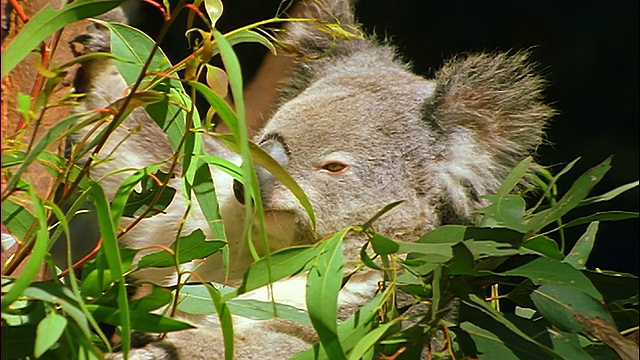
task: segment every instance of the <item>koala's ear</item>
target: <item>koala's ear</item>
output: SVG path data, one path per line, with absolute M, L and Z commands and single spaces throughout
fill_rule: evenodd
M 496 190 L 507 173 L 515 164 L 528 155 L 542 142 L 543 131 L 548 121 L 554 114 L 554 110 L 543 103 L 542 91 L 546 82 L 534 73 L 532 64 L 528 62 L 529 53 L 520 52 L 513 54 L 477 54 L 451 60 L 436 74 L 436 92 L 424 105 L 425 119 L 441 134 L 445 149 L 439 171 L 455 209 L 466 215 L 479 205 L 478 196 Z
M 348 0 L 308 0 L 306 1 L 298 1 L 290 12 L 289 17 L 311 19 L 311 21 L 301 22 L 291 22 L 286 24 L 284 33 L 279 39 L 286 49 L 302 58 L 315 59 L 337 55 L 347 55 L 357 48 L 359 41 L 352 42 L 348 40 L 363 39 L 360 25 L 356 23 L 352 6 Z
M 360 26 L 355 20 L 350 0 L 308 0 L 306 1 L 297 1 L 288 14 L 292 18 L 310 19 L 310 21 L 292 22 L 285 24 L 284 30 L 278 37 L 278 44 L 289 54 L 295 56 L 296 60 L 295 69 L 281 95 L 281 101 L 285 101 L 294 97 L 303 91 L 316 79 L 321 77 L 327 66 L 335 65 L 335 60 L 340 57 L 347 57 L 362 50 L 374 47 L 373 43 L 365 38 L 362 34 Z

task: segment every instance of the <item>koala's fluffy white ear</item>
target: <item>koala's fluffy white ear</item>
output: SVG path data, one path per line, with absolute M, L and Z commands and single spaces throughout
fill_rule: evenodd
M 425 120 L 440 134 L 446 150 L 439 167 L 440 177 L 447 190 L 450 202 L 458 213 L 468 215 L 480 205 L 479 196 L 496 190 L 510 169 L 531 152 L 542 142 L 543 131 L 550 118 L 554 115 L 554 110 L 542 102 L 545 80 L 535 74 L 527 52 L 519 52 L 511 55 L 503 53 L 470 55 L 449 61 L 437 74 L 435 94 L 424 105 Z

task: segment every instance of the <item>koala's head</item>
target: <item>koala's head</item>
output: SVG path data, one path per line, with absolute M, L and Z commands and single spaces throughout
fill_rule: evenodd
M 543 128 L 553 111 L 541 102 L 542 80 L 532 74 L 524 53 L 472 55 L 448 62 L 431 81 L 410 72 L 407 66 L 397 60 L 393 48 L 368 39 L 359 38 L 348 40 L 335 39 L 310 25 L 297 23 L 290 26 L 285 40 L 305 56 L 281 106 L 254 140 L 284 166 L 305 192 L 313 205 L 317 219 L 317 233 L 312 235 L 309 218 L 293 195 L 265 171 L 259 172 L 265 208 L 271 213 L 280 214 L 296 224 L 295 240 L 309 241 L 329 235 L 349 225 L 361 225 L 389 203 L 400 200 L 405 201 L 375 223 L 377 230 L 385 235 L 412 241 L 441 223 L 464 221 L 482 204 L 481 195 L 496 189 L 511 167 L 532 151 L 541 141 Z M 358 27 L 344 1 L 322 3 L 307 9 L 310 14 L 328 21 L 337 20 L 344 26 Z

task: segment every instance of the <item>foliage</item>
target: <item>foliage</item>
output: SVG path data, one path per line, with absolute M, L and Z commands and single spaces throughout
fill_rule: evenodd
M 370 359 L 382 356 L 417 358 L 425 345 L 432 357 L 501 359 L 582 358 L 624 358 L 638 350 L 619 334 L 638 329 L 638 279 L 630 275 L 585 268 L 600 221 L 637 218 L 636 212 L 602 212 L 564 222 L 573 208 L 608 200 L 638 184 L 629 184 L 600 196 L 587 197 L 609 168 L 609 159 L 582 175 L 564 195 L 557 196 L 556 181 L 571 169 L 573 162 L 555 176 L 537 168 L 538 202 L 528 209 L 523 197 L 531 188 L 515 195 L 514 189 L 534 166 L 529 158 L 513 169 L 497 193 L 485 196 L 489 205 L 480 211 L 475 225 L 448 225 L 435 229 L 413 243 L 399 242 L 376 233 L 372 225 L 382 212 L 393 211 L 393 203 L 366 224 L 356 224 L 312 246 L 292 247 L 258 258 L 247 271 L 240 287 L 232 290 L 215 283 L 164 288 L 156 285 L 148 295 L 129 302 L 125 277 L 147 267 L 175 267 L 179 278 L 191 275 L 184 263 L 228 250 L 214 190 L 210 165 L 240 178 L 246 187 L 247 219 L 262 211 L 253 162 L 267 169 L 291 189 L 314 220 L 310 202 L 292 178 L 273 160 L 247 139 L 240 70 L 231 45 L 243 42 L 259 42 L 273 50 L 272 37 L 260 27 L 283 20 L 276 17 L 223 35 L 213 29 L 223 9 L 219 0 L 204 0 L 205 13 L 183 1 L 165 14 L 165 24 L 157 40 L 123 24 L 101 23 L 112 31 L 112 56 L 116 63 L 132 92 L 103 112 L 70 116 L 43 134 L 38 142 L 27 144 L 22 132 L 3 138 L 2 170 L 8 181 L 2 195 L 2 222 L 18 241 L 16 255 L 3 266 L 2 293 L 2 358 L 101 358 L 103 353 L 113 350 L 104 324 L 116 327 L 121 339 L 120 348 L 126 355 L 131 346 L 131 330 L 162 333 L 187 329 L 192 326 L 174 317 L 176 310 L 197 314 L 218 314 L 224 335 L 226 358 L 233 358 L 233 329 L 231 314 L 262 320 L 279 316 L 316 329 L 321 342 L 295 358 Z M 182 165 L 184 195 L 167 186 L 171 177 L 160 170 L 161 164 L 134 170 L 109 202 L 100 184 L 86 177 L 93 161 L 75 149 L 69 160 L 47 149 L 81 127 L 99 124 L 109 116 L 112 125 L 95 139 L 94 155 L 104 140 L 132 109 L 141 105 L 165 131 L 175 151 L 171 166 Z M 133 267 L 133 258 L 140 249 L 119 249 L 117 240 L 137 224 L 136 220 L 160 213 L 176 195 L 199 204 L 211 228 L 180 235 L 171 246 L 147 255 Z M 358 233 L 367 240 L 361 252 L 362 265 L 380 272 L 384 280 L 379 295 L 344 322 L 337 321 L 337 296 L 343 282 L 342 239 L 349 233 Z M 99 14 L 117 5 L 122 1 L 79 0 L 58 10 L 43 9 L 13 42 L 22 46 L 20 51 L 3 54 L 3 77 L 49 34 L 74 21 Z M 98 217 L 102 240 L 94 259 L 67 267 L 82 267 L 82 278 L 54 267 L 48 252 L 55 241 L 70 241 L 69 222 L 82 213 L 86 202 L 90 202 Z M 205 20 L 210 28 L 187 31 L 200 34 L 191 56 L 173 66 L 157 45 L 179 12 L 186 9 Z M 284 305 L 241 299 L 238 295 L 308 270 L 307 298 L 324 300 L 308 302 L 306 311 Z M 231 135 L 214 134 L 243 157 L 241 168 L 203 152 L 203 136 L 211 133 L 211 123 L 201 119 L 195 108 L 196 91 L 201 94 L 230 129 Z M 47 70 L 46 84 L 34 99 L 21 94 L 20 110 L 28 124 L 38 124 L 49 107 L 74 104 L 72 94 L 53 102 L 49 97 L 69 67 L 90 56 Z M 38 196 L 25 171 L 36 162 L 42 164 L 55 179 L 63 194 Z M 564 238 L 564 228 L 589 224 L 583 236 L 573 242 Z M 223 58 L 225 72 L 206 63 L 218 53 Z M 55 275 L 50 280 L 33 281 L 43 266 Z M 233 94 L 235 110 L 223 100 L 227 82 Z M 118 226 L 122 217 L 134 219 L 133 224 L 122 230 Z M 263 223 L 261 243 L 268 249 Z M 197 82 L 206 73 L 207 85 Z

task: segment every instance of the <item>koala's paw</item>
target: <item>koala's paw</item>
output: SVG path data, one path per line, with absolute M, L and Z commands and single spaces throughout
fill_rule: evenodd
M 70 40 L 69 43 L 71 50 L 76 57 L 82 55 L 101 52 L 110 52 L 110 34 L 108 30 L 99 30 L 79 35 Z

